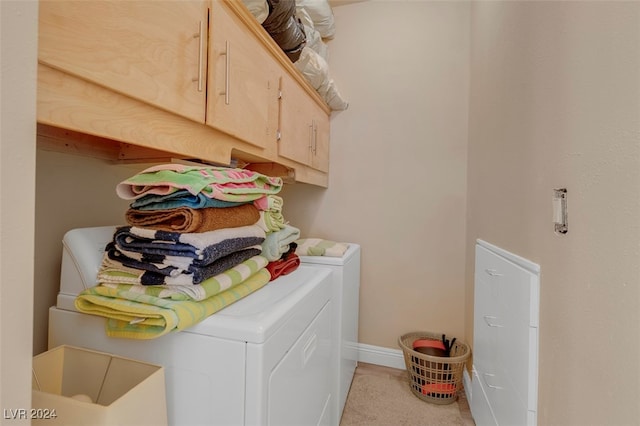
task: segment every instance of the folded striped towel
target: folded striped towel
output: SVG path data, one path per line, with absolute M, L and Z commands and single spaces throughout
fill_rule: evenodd
M 150 295 L 160 298 L 168 298 L 174 300 L 186 300 L 201 301 L 243 282 L 263 268 L 269 264 L 266 258 L 262 256 L 255 256 L 213 277 L 204 280 L 201 284 L 191 285 L 167 285 L 151 286 L 132 284 L 128 284 L 105 282 L 99 282 L 100 285 L 125 291 Z
M 266 233 L 277 231 L 283 228 L 285 224 L 284 217 L 279 213 L 275 213 L 263 211 L 259 211 L 259 219 L 256 224 L 262 228 Z
M 187 190 L 193 195 L 200 193 L 208 197 L 226 201 L 240 202 L 256 200 L 267 194 L 276 194 L 282 189 L 283 181 L 278 177 L 269 177 L 253 171 L 243 169 L 208 166 L 190 166 L 178 164 L 164 164 L 151 167 L 123 181 L 116 186 L 116 192 L 121 199 L 133 200 L 149 194 L 167 195 L 181 189 Z
M 116 249 L 129 258 L 152 263 L 170 265 L 173 259 L 179 263 L 179 267 L 186 263 L 201 266 L 207 265 L 222 257 L 239 250 L 256 245 L 260 245 L 264 240 L 266 236 L 265 232 L 257 225 L 221 229 L 200 233 L 184 233 L 163 231 L 134 227 L 120 227 L 116 229 L 113 240 Z
M 284 201 L 282 197 L 272 194 L 268 194 L 259 199 L 252 202 L 259 210 L 266 211 L 268 210 L 273 211 L 281 212 L 283 207 Z
M 266 233 L 277 231 L 285 227 L 285 222 L 283 214 L 282 216 L 283 199 L 276 195 L 268 195 L 260 202 L 256 201 L 255 203 L 260 211 L 259 213 L 260 217 L 257 223 Z
M 107 318 L 106 327 L 107 336 L 134 339 L 153 339 L 174 331 L 180 331 L 194 325 L 227 306 L 232 304 L 266 285 L 270 279 L 270 272 L 263 268 L 243 282 L 202 301 L 177 301 L 99 285 L 85 290 L 79 294 L 75 301 L 76 308 L 81 312 Z
M 342 257 L 348 248 L 348 244 L 342 243 L 316 238 L 307 238 L 305 239 L 300 239 L 296 241 L 297 246 L 296 253 L 299 256 L 317 256 L 338 257 Z
M 261 246 L 253 246 L 248 248 L 236 251 L 217 259 L 208 265 L 198 266 L 190 265 L 184 269 L 147 262 L 136 261 L 121 255 L 117 255 L 118 251 L 110 250 L 105 253 L 97 277 L 99 282 L 119 284 L 158 285 L 196 285 L 249 259 L 260 254 L 262 250 Z

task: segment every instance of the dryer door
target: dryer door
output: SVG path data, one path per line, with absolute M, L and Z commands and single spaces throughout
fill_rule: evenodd
M 331 394 L 332 385 L 331 378 L 331 323 L 330 318 L 331 302 L 328 302 L 282 360 L 272 370 L 269 381 L 268 424 L 274 426 L 329 425 L 331 417 L 331 406 L 330 401 L 337 396 Z

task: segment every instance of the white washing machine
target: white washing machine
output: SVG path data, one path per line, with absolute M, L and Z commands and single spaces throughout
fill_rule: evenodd
M 342 257 L 314 256 L 300 256 L 301 264 L 309 266 L 321 266 L 332 270 L 333 288 L 332 302 L 335 313 L 332 319 L 332 327 L 336 342 L 336 349 L 332 362 L 337 370 L 337 375 L 334 375 L 333 393 L 338 398 L 334 398 L 333 419 L 331 423 L 337 425 L 339 424 L 358 360 L 358 327 L 359 305 L 361 246 L 350 242 L 348 248 Z
M 85 288 L 95 285 L 95 278 L 106 242 L 113 237 L 113 226 L 72 230 L 65 235 L 62 265 L 61 286 L 56 306 L 49 309 L 49 348 L 67 344 L 106 352 L 163 365 L 166 373 L 167 404 L 169 423 L 175 425 L 269 425 L 280 426 L 333 425 L 333 377 L 336 373 L 333 367 L 334 340 L 331 320 L 333 275 L 330 269 L 302 264 L 296 271 L 271 282 L 259 290 L 188 329 L 150 340 L 112 339 L 105 334 L 105 319 L 75 311 L 74 300 L 77 294 Z M 140 409 L 153 410 L 151 403 Z

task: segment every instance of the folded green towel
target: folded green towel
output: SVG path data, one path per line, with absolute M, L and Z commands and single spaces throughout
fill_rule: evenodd
M 306 238 L 295 241 L 297 245 L 296 252 L 297 256 L 317 256 L 338 257 L 342 257 L 348 248 L 348 244 L 342 243 L 316 238 Z

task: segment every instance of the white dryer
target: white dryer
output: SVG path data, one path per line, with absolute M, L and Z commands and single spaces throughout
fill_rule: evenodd
M 361 249 L 359 244 L 349 243 L 348 248 L 342 257 L 316 256 L 300 256 L 301 264 L 309 266 L 321 266 L 332 270 L 333 290 L 332 302 L 335 314 L 332 319 L 332 325 L 334 336 L 336 340 L 336 350 L 332 361 L 338 373 L 333 376 L 333 394 L 338 397 L 334 399 L 333 418 L 331 424 L 339 425 L 358 360 L 358 338 Z
M 49 309 L 49 348 L 67 344 L 106 352 L 163 365 L 166 373 L 167 404 L 169 423 L 175 425 L 269 425 L 280 426 L 329 425 L 333 423 L 333 377 L 336 373 L 332 365 L 334 339 L 331 320 L 332 298 L 332 273 L 330 269 L 306 265 L 302 265 L 295 271 L 271 282 L 261 289 L 186 330 L 169 334 L 152 340 L 135 340 L 106 337 L 104 318 L 76 312 L 73 302 L 77 294 L 85 288 L 95 285 L 95 279 L 105 245 L 113 235 L 113 227 L 74 229 L 65 235 L 62 265 L 61 286 L 56 306 Z M 140 409 L 153 410 L 153 403 Z

